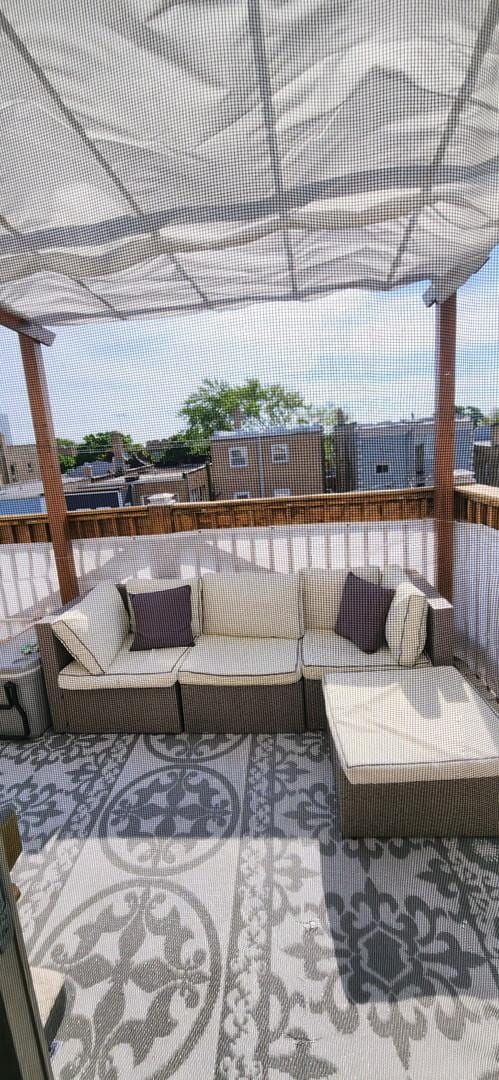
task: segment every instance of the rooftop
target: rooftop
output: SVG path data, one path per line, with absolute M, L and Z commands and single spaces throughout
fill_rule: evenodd
M 179 468 L 154 469 L 154 471 L 142 476 L 139 476 L 135 483 L 140 484 L 150 484 L 156 481 L 160 482 L 164 480 L 180 480 L 188 473 L 194 472 L 203 467 L 202 465 L 186 465 Z
M 499 692 L 499 495 L 480 485 L 455 488 L 453 470 L 458 289 L 483 266 L 498 242 L 499 29 L 497 4 L 380 3 L 322 4 L 127 3 L 21 4 L 6 0 L 0 13 L 3 137 L 0 141 L 0 324 L 17 333 L 49 513 L 0 518 L 0 622 L 7 635 L 105 582 L 166 578 L 187 582 L 220 570 L 257 571 L 268 587 L 271 575 L 380 566 L 420 570 L 439 591 L 433 612 L 444 612 L 446 654 L 496 710 Z M 55 1080 L 160 1080 L 358 1077 L 476 1080 L 497 1076 L 499 965 L 497 939 L 498 837 L 341 837 L 331 743 L 307 722 L 301 685 L 287 681 L 302 669 L 302 608 L 295 592 L 295 642 L 286 639 L 282 704 L 293 693 L 304 717 L 300 731 L 248 733 L 234 697 L 226 698 L 229 732 L 220 730 L 216 695 L 201 708 L 203 735 L 165 732 L 166 691 L 183 727 L 182 698 L 151 648 L 133 653 L 145 682 L 130 693 L 130 651 L 107 685 L 66 657 L 60 641 L 53 651 L 62 668 L 44 683 L 65 714 L 36 742 L 0 741 L 0 791 L 19 819 L 25 849 L 15 876 L 22 891 L 18 911 L 30 961 L 62 971 L 68 998 L 52 1061 Z M 398 290 L 417 282 L 434 311 L 436 430 L 435 488 L 67 512 L 41 346 L 51 346 L 58 326 L 298 301 L 344 289 Z M 289 437 L 323 430 L 318 425 L 218 432 L 214 441 Z M 442 698 L 430 691 L 420 706 L 434 746 L 441 732 Z M 398 735 L 426 767 L 424 735 L 401 725 Z M 256 726 L 266 714 L 253 684 L 238 683 Z M 250 656 L 262 663 L 257 641 L 240 636 L 236 681 Z M 154 722 L 135 731 L 145 688 L 153 691 Z M 178 368 L 174 349 L 165 353 L 163 398 Z M 97 618 L 99 647 L 111 651 L 110 620 Z M 115 409 L 131 368 L 116 361 Z M 413 633 L 435 643 L 435 613 Z M 280 632 L 288 612 L 261 604 Z M 131 628 L 115 590 L 111 589 L 123 635 Z M 70 734 L 68 694 L 73 707 L 85 734 Z M 285 366 L 288 383 L 303 379 L 296 357 Z M 384 696 L 378 692 L 382 731 L 391 730 Z M 172 468 L 138 481 L 171 480 L 181 472 Z M 14 1014 L 27 972 L 7 998 Z M 451 726 L 458 693 L 445 701 Z M 89 677 L 103 697 L 90 703 Z M 289 713 L 282 706 L 275 721 L 284 727 Z M 346 707 L 339 721 L 347 728 L 353 712 Z M 463 819 L 476 803 L 462 799 Z M 438 799 L 449 792 L 438 777 Z M 324 629 L 311 633 L 323 647 Z
M 44 491 L 42 480 L 34 480 L 21 483 L 11 483 L 4 485 L 0 485 L 0 499 L 7 499 L 12 500 L 30 498 L 43 497 Z
M 487 840 L 389 840 L 343 841 L 339 835 L 332 762 L 323 732 L 289 736 L 47 736 L 28 746 L 0 744 L 0 781 L 5 797 L 19 806 L 26 848 L 13 873 L 22 895 L 19 912 L 30 960 L 67 972 L 66 1017 L 58 1034 L 53 1074 L 98 1077 L 111 1068 L 115 1077 L 174 1075 L 177 1080 L 236 1075 L 249 1076 L 267 1068 L 285 1077 L 367 1076 L 376 1060 L 385 1080 L 409 1075 L 428 1080 L 439 1070 L 459 1080 L 494 1074 L 497 1037 L 495 1031 L 498 973 L 491 930 L 496 916 L 497 843 Z
M 255 438 L 255 439 L 275 437 L 286 437 L 292 435 L 299 435 L 313 433 L 321 433 L 323 430 L 322 424 L 317 423 L 306 425 L 297 425 L 293 427 L 279 426 L 266 427 L 257 429 L 249 427 L 245 428 L 239 428 L 228 431 L 218 431 L 213 434 L 212 440 L 222 440 Z

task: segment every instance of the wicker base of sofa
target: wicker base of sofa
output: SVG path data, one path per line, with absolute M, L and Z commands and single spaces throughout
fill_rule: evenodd
M 346 777 L 333 749 L 333 754 L 342 836 L 346 838 L 377 837 L 499 837 L 499 777 L 492 777 L 379 784 L 351 784 Z
M 183 730 L 181 716 L 179 688 L 177 684 L 170 687 L 59 691 L 65 722 L 65 730 L 76 734 L 127 733 L 177 733 Z
M 192 733 L 262 733 L 301 732 L 305 730 L 302 680 L 291 684 L 244 686 L 216 685 L 181 685 L 181 691 L 185 730 Z
M 306 723 L 307 730 L 327 730 L 328 726 L 324 703 L 324 699 L 321 680 L 303 679 L 304 691 Z

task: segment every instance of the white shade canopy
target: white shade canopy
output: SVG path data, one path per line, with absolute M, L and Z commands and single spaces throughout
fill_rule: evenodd
M 0 180 L 0 304 L 29 318 L 55 323 L 189 311 L 266 300 L 298 299 L 351 286 L 387 289 L 419 280 L 429 280 L 428 302 L 444 300 L 484 263 L 499 238 L 499 4 L 493 0 L 151 0 L 0 0 L 1 99 Z

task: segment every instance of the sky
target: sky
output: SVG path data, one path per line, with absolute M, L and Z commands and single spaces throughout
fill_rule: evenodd
M 140 441 L 168 436 L 184 426 L 178 411 L 186 397 L 207 377 L 223 379 L 236 385 L 255 375 L 264 383 L 277 382 L 300 392 L 309 404 L 342 406 L 354 421 L 376 421 L 426 415 L 433 413 L 435 308 L 427 309 L 422 298 L 426 283 L 386 293 L 348 290 L 301 303 L 259 304 L 236 309 L 142 321 L 114 322 L 56 329 L 56 341 L 44 353 L 56 434 L 79 440 L 89 432 L 118 429 Z M 487 413 L 499 407 L 499 252 L 496 248 L 487 265 L 459 291 L 456 402 L 475 405 Z M 14 443 L 34 440 L 16 336 L 0 327 L 1 370 L 0 411 L 8 414 Z

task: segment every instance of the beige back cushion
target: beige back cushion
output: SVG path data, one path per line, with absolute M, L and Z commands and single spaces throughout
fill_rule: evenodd
M 203 634 L 211 635 L 256 638 L 299 638 L 302 634 L 299 574 L 285 575 L 252 572 L 208 574 L 202 578 L 202 622 Z
M 303 604 L 304 626 L 305 630 L 324 631 L 334 631 L 337 619 L 344 586 L 349 569 L 337 569 L 329 570 L 316 568 L 301 571 L 303 598 Z M 380 571 L 378 567 L 351 567 L 353 573 L 375 584 L 380 582 Z
M 129 632 L 129 618 L 123 601 L 114 583 L 105 582 L 98 585 L 79 603 L 52 622 L 53 632 L 69 652 L 90 674 L 97 675 L 105 673 L 111 665 Z
M 191 622 L 193 637 L 199 636 L 201 631 L 200 612 L 199 580 L 197 578 L 191 579 L 147 579 L 132 579 L 126 582 L 126 588 L 129 596 L 135 594 L 147 592 L 153 592 L 176 588 L 188 585 L 191 587 Z M 135 624 L 133 608 L 129 603 L 131 631 L 135 634 Z
M 427 612 L 428 606 L 426 597 L 407 579 L 396 586 L 395 595 L 389 611 L 385 626 L 385 635 L 391 654 L 401 666 L 411 666 L 415 664 L 424 649 L 426 641 L 426 634 Z
M 396 589 L 398 585 L 409 580 L 409 579 L 403 567 L 398 564 L 390 564 L 384 568 L 381 578 L 381 583 L 383 587 Z

